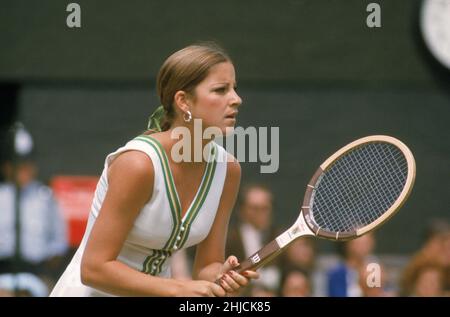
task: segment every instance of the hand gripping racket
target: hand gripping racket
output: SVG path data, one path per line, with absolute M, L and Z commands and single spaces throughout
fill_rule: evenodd
M 367 233 L 379 227 L 398 211 L 411 192 L 415 178 L 415 160 L 407 146 L 400 141 L 390 136 L 375 135 L 362 138 L 355 141 L 342 148 L 326 160 L 316 171 L 307 186 L 299 216 L 294 225 L 240 264 L 235 270 L 239 273 L 249 269 L 254 270 L 268 263 L 295 240 L 303 236 L 314 236 L 337 241 L 354 239 Z

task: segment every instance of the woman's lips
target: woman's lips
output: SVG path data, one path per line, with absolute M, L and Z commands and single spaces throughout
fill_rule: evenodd
M 224 118 L 228 119 L 232 119 L 235 120 L 238 113 L 236 110 L 235 112 L 233 112 L 229 114 Z

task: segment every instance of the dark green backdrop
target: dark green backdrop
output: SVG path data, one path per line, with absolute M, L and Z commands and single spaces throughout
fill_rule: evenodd
M 68 29 L 65 24 L 67 1 L 19 1 L 4 3 L 0 12 L 0 82 L 18 82 L 22 87 L 19 95 L 20 117 L 33 133 L 37 141 L 41 174 L 46 179 L 55 174 L 100 174 L 105 155 L 145 128 L 147 116 L 158 103 L 153 87 L 157 70 L 167 55 L 187 44 L 200 40 L 216 40 L 226 48 L 235 61 L 240 89 L 244 102 L 238 124 L 242 126 L 280 126 L 280 170 L 275 174 L 260 175 L 258 163 L 243 163 L 243 181 L 264 181 L 270 183 L 276 195 L 276 223 L 281 226 L 289 225 L 295 218 L 307 181 L 320 163 L 338 148 L 359 137 L 371 134 L 391 134 L 401 139 L 411 147 L 417 159 L 417 182 L 410 199 L 398 215 L 378 232 L 378 251 L 408 253 L 419 247 L 427 219 L 437 216 L 449 219 L 450 197 L 450 146 L 448 121 L 450 117 L 449 73 L 431 57 L 423 43 L 418 25 L 420 1 L 401 0 L 379 1 L 347 0 L 263 1 L 130 1 L 113 3 L 109 1 L 74 1 L 82 5 L 82 29 Z M 382 28 L 372 30 L 366 26 L 366 5 L 371 2 L 380 3 L 382 10 Z M 325 242 L 319 246 L 326 251 L 332 249 L 333 243 Z

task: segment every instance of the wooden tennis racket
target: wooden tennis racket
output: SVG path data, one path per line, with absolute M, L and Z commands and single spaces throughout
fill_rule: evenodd
M 367 233 L 379 227 L 397 212 L 408 197 L 412 189 L 415 178 L 415 161 L 411 152 L 405 144 L 391 136 L 375 135 L 359 139 L 343 147 L 325 161 L 316 171 L 307 186 L 299 216 L 294 225 L 240 264 L 234 270 L 240 273 L 246 270 L 254 270 L 268 263 L 294 241 L 303 236 L 314 236 L 337 241 L 354 239 Z

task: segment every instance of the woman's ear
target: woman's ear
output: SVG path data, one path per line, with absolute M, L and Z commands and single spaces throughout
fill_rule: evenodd
M 177 109 L 182 113 L 185 113 L 190 110 L 189 100 L 188 96 L 189 97 L 185 91 L 179 90 L 181 91 L 177 91 L 174 96 L 174 104 Z

